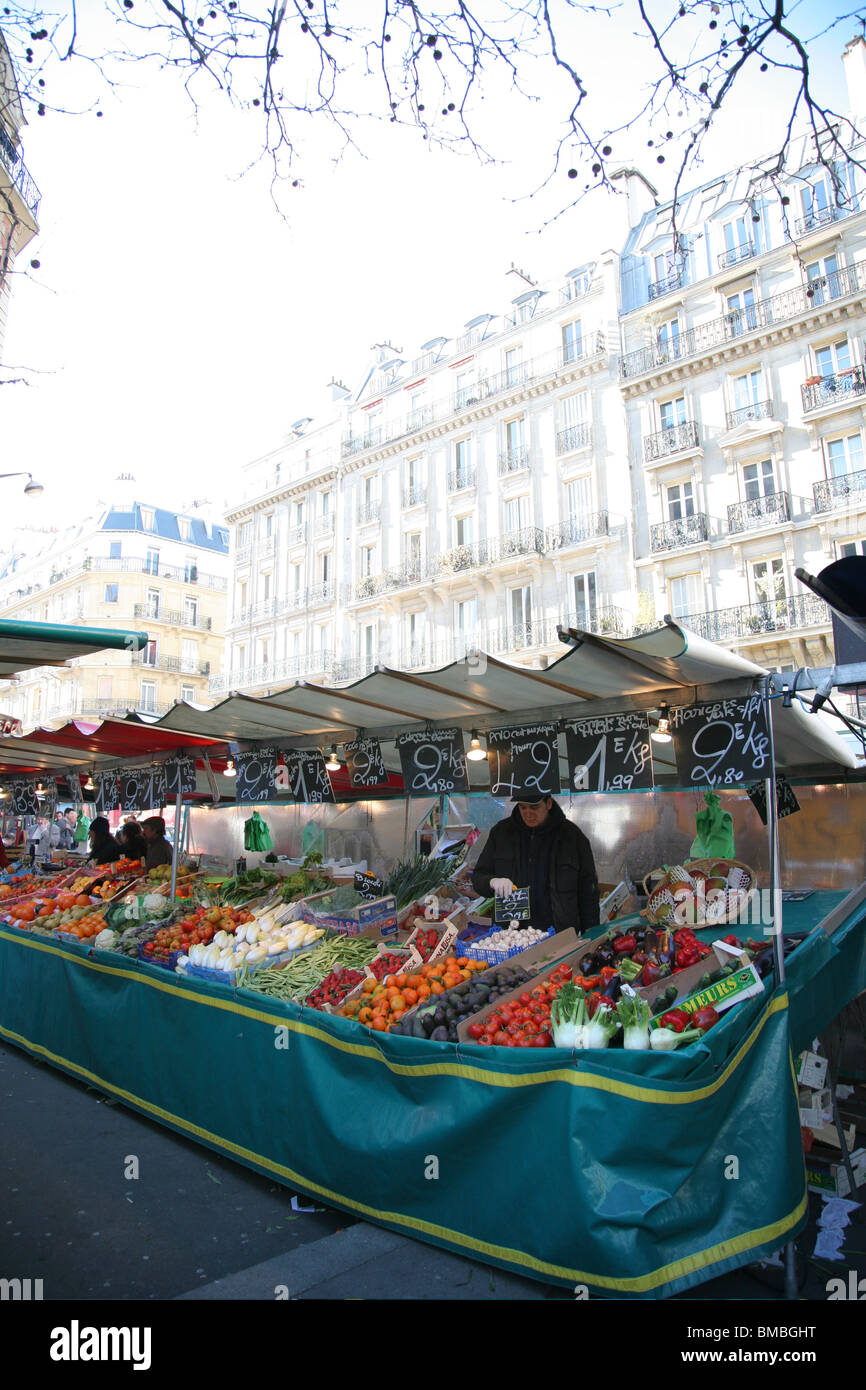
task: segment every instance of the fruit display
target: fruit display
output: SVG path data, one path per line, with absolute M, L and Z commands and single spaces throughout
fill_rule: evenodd
M 530 981 L 531 975 L 521 967 L 503 966 L 491 971 L 482 963 L 469 961 L 469 965 L 484 972 L 483 977 L 465 979 L 442 998 L 392 1026 L 392 1032 L 435 1041 L 457 1041 L 459 1024 L 509 992 Z
M 370 937 L 352 937 L 337 933 L 324 938 L 315 950 L 302 953 L 284 965 L 276 967 L 263 966 L 252 975 L 243 967 L 237 980 L 238 985 L 279 1000 L 302 1002 L 335 970 L 352 969 L 362 972 L 377 954 L 377 945 Z
M 373 974 L 363 983 L 359 997 L 347 1001 L 339 1012 L 345 1017 L 353 1018 L 377 1031 L 386 1031 L 401 1020 L 406 1013 L 433 996 L 439 996 L 459 987 L 472 979 L 473 974 L 487 969 L 482 963 L 451 955 L 432 965 L 426 963 L 415 973 L 386 974 L 380 982 Z
M 381 982 L 387 974 L 398 974 L 407 967 L 407 958 L 405 954 L 399 954 L 395 952 L 384 952 L 375 958 L 371 964 L 370 969 L 376 979 Z
M 147 871 L 148 882 L 158 884 L 171 882 L 172 870 L 171 864 L 155 866 Z M 186 865 L 179 865 L 177 871 L 177 878 L 189 878 L 195 871 Z M 143 867 L 139 860 L 139 867 Z
M 693 860 L 687 865 L 666 866 L 660 878 L 657 873 L 647 876 L 645 883 L 649 896 L 644 914 L 651 923 L 663 925 L 713 925 L 736 921 L 746 907 L 757 878 L 752 870 L 735 860 Z
M 325 978 L 306 998 L 304 1002 L 307 1006 L 319 1009 L 338 1004 L 364 979 L 363 972 L 355 969 L 345 968 L 331 971 Z

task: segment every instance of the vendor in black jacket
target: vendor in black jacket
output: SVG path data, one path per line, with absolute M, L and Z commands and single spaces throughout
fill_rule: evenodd
M 530 925 L 543 930 L 553 925 L 557 932 L 572 927 L 580 934 L 599 924 L 598 880 L 591 846 L 583 832 L 567 818 L 551 796 L 526 794 L 519 799 L 510 816 L 493 827 L 472 874 L 473 886 L 478 894 L 505 896 L 515 888 L 529 887 Z

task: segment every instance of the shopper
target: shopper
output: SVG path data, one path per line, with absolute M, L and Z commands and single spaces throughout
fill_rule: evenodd
M 548 795 L 524 795 L 517 801 L 510 816 L 493 827 L 472 874 L 473 885 L 478 893 L 505 897 L 516 888 L 529 888 L 530 925 L 543 930 L 553 925 L 557 932 L 572 927 L 580 934 L 599 924 L 600 916 L 597 872 L 590 843 L 581 830 L 567 819 L 557 802 Z
M 143 822 L 142 827 L 146 843 L 146 851 L 145 862 L 147 869 L 158 867 L 167 864 L 171 864 L 173 855 L 172 846 L 165 837 L 165 823 L 163 817 L 151 817 Z
M 148 843 L 140 825 L 134 820 L 128 820 L 120 829 L 118 838 L 124 853 L 132 860 L 140 860 L 144 862 L 146 858 Z
M 57 830 L 58 842 L 58 847 L 62 850 L 67 851 L 72 849 L 74 841 L 73 838 L 73 828 L 71 827 L 67 818 L 63 813 L 57 812 L 55 819 L 55 825 Z
M 92 860 L 99 865 L 114 863 L 121 857 L 122 851 L 117 842 L 111 834 L 108 820 L 102 816 L 97 816 L 91 824 L 89 833 L 90 851 L 88 858 Z

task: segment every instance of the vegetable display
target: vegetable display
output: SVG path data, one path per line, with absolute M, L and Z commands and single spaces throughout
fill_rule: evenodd
M 307 1006 L 320 1009 L 340 1003 L 365 978 L 362 971 L 344 968 L 340 970 L 332 970 L 318 986 L 304 999 Z
M 245 987 L 277 999 L 301 1003 L 335 969 L 352 968 L 362 971 L 378 953 L 376 943 L 369 937 L 352 937 L 336 934 L 330 937 L 326 934 L 325 939 L 312 951 L 302 953 L 281 967 L 262 967 L 252 975 L 246 966 L 241 967 L 237 982 L 238 987 Z
M 413 860 L 396 862 L 385 881 L 385 891 L 396 898 L 398 910 L 423 897 L 443 884 L 457 865 L 457 859 L 452 856 L 434 859 L 418 854 Z
M 417 973 L 388 975 L 379 983 L 374 976 L 364 982 L 361 999 L 349 1000 L 340 1012 L 346 1017 L 353 1018 L 377 1031 L 397 1030 L 393 1026 L 400 1024 L 403 1016 L 434 996 L 446 995 L 450 991 L 457 991 L 471 981 L 473 974 L 487 969 L 483 964 L 462 957 L 448 956 L 433 964 L 424 964 Z M 442 1020 L 452 1012 L 448 1005 L 443 1003 Z M 419 1035 L 433 1037 L 433 1030 Z M 456 1004 L 453 1009 L 453 1019 L 457 1017 Z
M 496 1002 L 502 996 L 530 980 L 529 974 L 520 967 L 503 966 L 491 971 L 479 963 L 470 961 L 468 965 L 477 967 L 477 972 L 471 980 L 458 983 L 442 997 L 436 997 L 426 1009 L 419 1008 L 416 1012 L 397 1022 L 390 1031 L 416 1037 L 427 1037 L 435 1041 L 458 1041 L 458 1025 L 485 1007 Z M 431 996 L 424 994 L 424 983 L 415 986 L 421 1004 Z M 425 977 L 422 969 L 420 980 L 429 982 L 429 975 Z

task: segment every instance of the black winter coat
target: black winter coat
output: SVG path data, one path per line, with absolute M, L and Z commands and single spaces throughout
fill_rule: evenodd
M 549 862 L 549 889 L 555 930 L 560 931 L 573 927 L 580 935 L 600 923 L 597 873 L 590 843 L 581 830 L 567 819 L 557 802 L 553 801 L 549 814 L 553 834 Z M 474 890 L 485 897 L 491 894 L 491 878 L 508 878 L 520 888 L 521 860 L 521 837 L 528 832 L 516 805 L 510 816 L 493 827 L 472 874 Z

